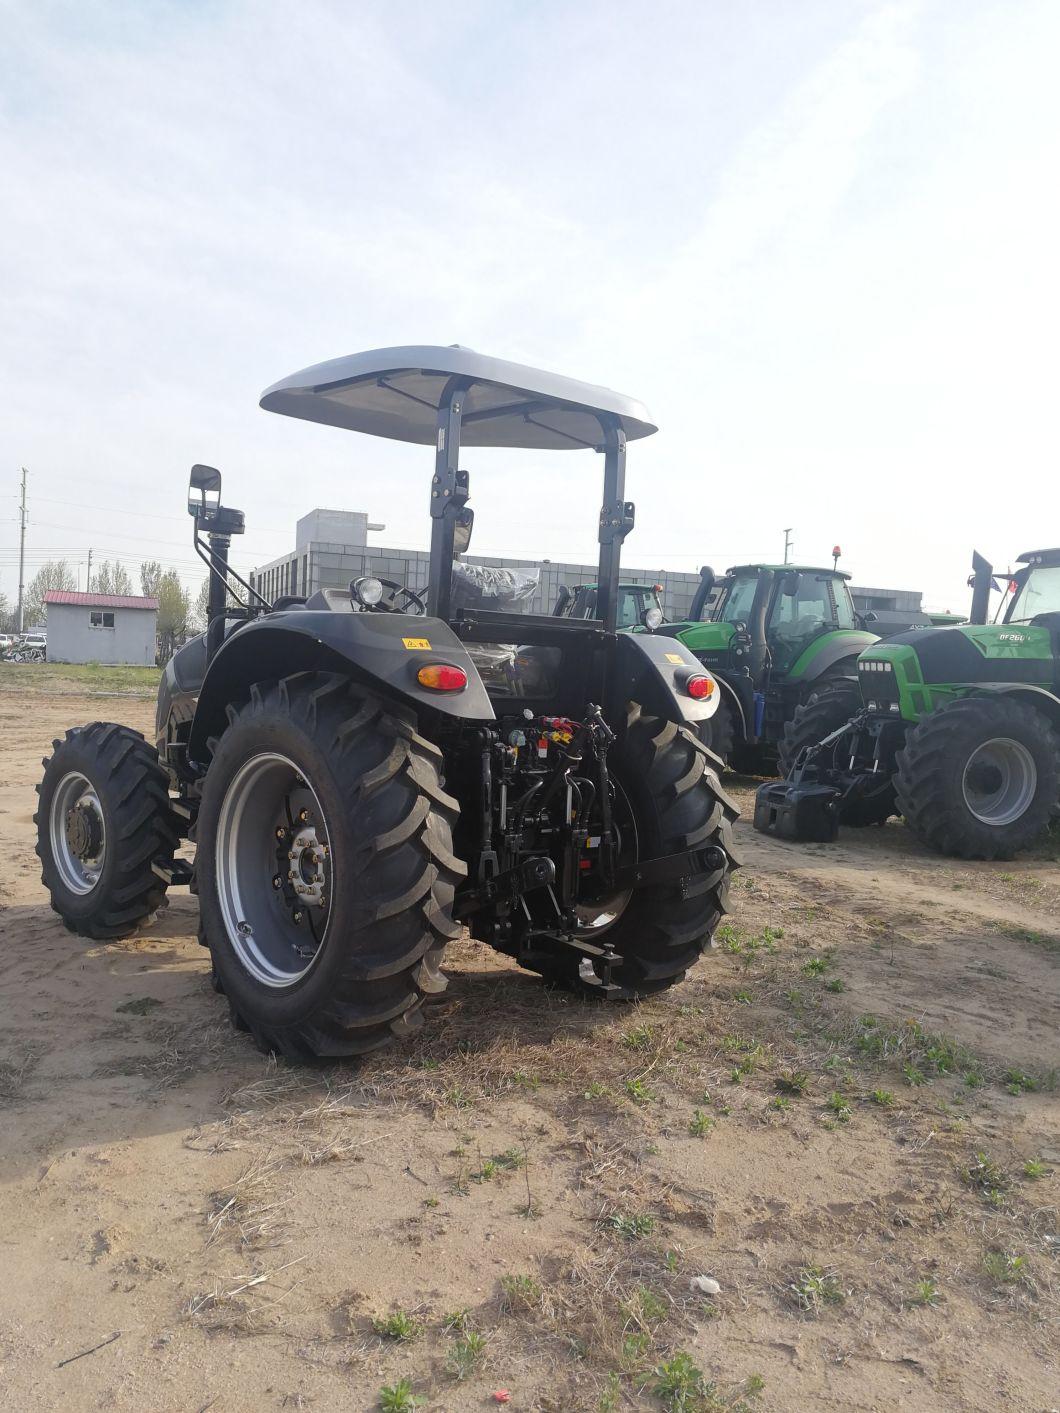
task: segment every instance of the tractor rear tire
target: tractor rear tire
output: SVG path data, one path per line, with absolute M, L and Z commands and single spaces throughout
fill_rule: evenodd
M 444 947 L 460 930 L 451 919 L 455 885 L 467 868 L 453 853 L 452 828 L 458 805 L 441 787 L 441 751 L 418 734 L 414 711 L 377 697 L 337 673 L 305 673 L 256 685 L 244 706 L 228 708 L 229 725 L 214 746 L 198 812 L 196 873 L 203 929 L 213 962 L 215 986 L 227 996 L 234 1026 L 249 1031 L 260 1049 L 298 1060 L 365 1053 L 420 1027 L 423 1000 L 448 985 L 439 965 Z
M 896 754 L 896 805 L 918 837 L 943 854 L 969 859 L 1009 859 L 1033 844 L 1046 828 L 1060 796 L 1060 740 L 1048 720 L 1033 707 L 1013 698 L 962 697 L 926 716 L 907 735 L 904 748 Z
M 169 868 L 179 839 L 178 823 L 169 803 L 168 776 L 154 748 L 140 734 L 120 724 L 97 722 L 67 731 L 64 738 L 53 741 L 54 755 L 43 758 L 44 775 L 37 789 L 39 804 L 34 820 L 38 827 L 36 851 L 41 861 L 42 881 L 49 892 L 51 905 L 69 931 L 94 940 L 114 940 L 132 935 L 163 903 L 167 884 L 154 867 Z
M 612 968 L 610 980 L 621 989 L 615 999 L 636 999 L 665 990 L 683 979 L 687 971 L 712 944 L 714 932 L 726 911 L 731 872 L 740 862 L 733 840 L 733 824 L 739 812 L 723 791 L 708 751 L 690 730 L 663 719 L 643 714 L 638 704 L 631 704 L 625 734 L 615 746 L 608 761 L 632 808 L 641 856 L 648 859 L 716 845 L 724 852 L 724 865 L 685 881 L 645 885 L 635 889 L 618 918 L 597 941 L 611 943 L 623 962 Z M 537 953 L 520 961 L 551 984 L 567 986 L 591 996 L 601 996 L 601 989 L 582 977 L 580 955 L 559 947 L 555 953 Z

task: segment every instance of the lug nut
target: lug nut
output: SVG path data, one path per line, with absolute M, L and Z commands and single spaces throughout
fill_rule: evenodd
M 299 909 L 293 912 L 293 921 L 296 923 L 300 923 L 303 921 L 304 913 Z
M 297 851 L 293 850 L 288 851 L 288 858 L 291 860 L 295 860 L 298 856 Z
M 272 885 L 274 889 L 279 890 L 282 886 L 283 881 L 281 876 L 278 874 L 272 878 Z
M 287 831 L 283 826 L 278 826 L 275 831 L 275 837 L 279 840 L 285 839 Z
M 309 813 L 307 809 L 304 808 L 299 811 L 298 816 L 299 821 L 303 823 L 307 822 L 309 818 Z

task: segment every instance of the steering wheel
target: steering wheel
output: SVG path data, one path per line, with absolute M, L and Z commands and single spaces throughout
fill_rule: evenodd
M 411 616 L 425 616 L 427 612 L 426 603 L 421 594 L 396 581 L 380 578 L 379 582 L 389 591 L 386 611 L 405 613 Z M 400 606 L 397 601 L 400 596 L 401 602 Z

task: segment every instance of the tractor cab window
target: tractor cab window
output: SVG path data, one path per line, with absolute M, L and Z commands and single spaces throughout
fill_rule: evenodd
M 774 670 L 787 671 L 810 642 L 835 625 L 832 597 L 827 577 L 804 572 L 799 577 L 795 594 L 776 593 L 767 628 L 767 635 L 771 650 Z
M 731 582 L 724 596 L 717 614 L 718 618 L 722 621 L 733 623 L 740 622 L 749 622 L 756 590 L 759 582 L 756 575 L 736 576 Z
M 1060 566 L 1045 566 L 1031 568 L 1006 617 L 1006 622 L 1028 622 L 1041 613 L 1060 612 Z

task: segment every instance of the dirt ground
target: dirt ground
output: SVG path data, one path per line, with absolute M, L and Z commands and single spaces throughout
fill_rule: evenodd
M 66 725 L 109 717 L 150 732 L 152 704 L 142 697 L 59 695 L 0 683 L 0 1404 L 10 1410 L 478 1409 L 507 1389 L 513 1409 L 1048 1410 L 1060 1404 L 1057 1306 L 1060 1018 L 1060 840 L 1013 864 L 968 865 L 928 856 L 900 825 L 846 835 L 837 846 L 787 847 L 739 826 L 746 857 L 719 945 L 678 988 L 640 1007 L 597 1008 L 552 992 L 475 943 L 453 947 L 449 985 L 415 1042 L 360 1063 L 315 1070 L 272 1063 L 231 1029 L 195 937 L 195 902 L 181 890 L 141 937 L 104 947 L 67 935 L 47 905 L 34 853 L 34 788 L 48 744 Z M 747 813 L 753 781 L 730 782 Z

